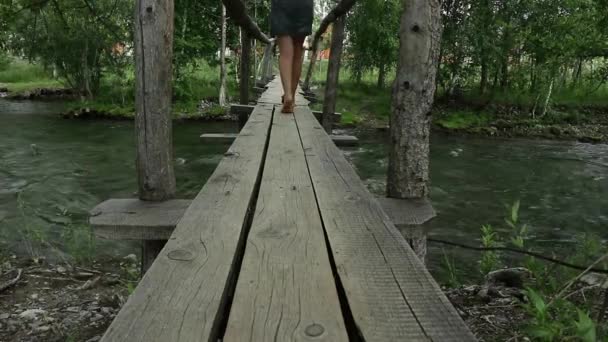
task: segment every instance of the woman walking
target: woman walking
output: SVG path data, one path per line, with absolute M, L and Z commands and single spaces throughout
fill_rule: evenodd
M 279 66 L 284 93 L 282 100 L 283 104 L 282 113 L 293 113 L 295 102 L 295 94 L 300 77 L 303 61 L 303 44 L 306 37 L 312 33 L 313 12 L 314 12 L 313 0 L 272 0 L 270 20 L 271 22 L 271 35 L 277 38 L 280 53 Z

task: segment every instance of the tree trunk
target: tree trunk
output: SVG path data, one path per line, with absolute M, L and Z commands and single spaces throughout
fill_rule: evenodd
M 508 58 L 509 57 L 505 56 L 501 66 L 501 77 L 500 86 L 503 90 L 507 88 L 508 86 Z
M 377 88 L 381 89 L 382 88 L 384 87 L 386 74 L 386 66 L 385 64 L 381 64 L 379 68 L 379 71 L 377 83 Z
M 314 34 L 311 46 L 311 57 L 308 70 L 302 88 L 307 91 L 310 89 L 310 83 L 316 62 L 318 51 L 318 46 L 321 38 L 330 24 L 334 22 L 338 18 L 346 14 L 355 4 L 356 0 L 341 0 L 323 19 L 320 24 L 318 29 Z
M 226 106 L 226 80 L 227 76 L 226 67 L 225 55 L 226 45 L 226 8 L 222 4 L 221 17 L 221 37 L 220 60 L 220 80 L 219 101 L 219 105 L 223 107 Z
M 430 113 L 436 88 L 436 78 L 441 37 L 440 4 L 438 0 L 402 0 L 404 10 L 401 17 L 400 40 L 400 50 L 397 73 L 393 88 L 390 124 L 389 164 L 387 182 L 387 196 L 395 198 L 424 198 L 428 197 L 429 161 L 429 153 Z
M 487 88 L 488 76 L 488 69 L 487 62 L 484 57 L 482 60 L 481 67 L 481 71 L 480 90 L 480 94 L 484 94 Z
M 339 76 L 343 47 L 345 23 L 345 16 L 342 16 L 333 23 L 331 47 L 330 46 L 331 51 L 329 60 L 323 105 L 322 124 L 328 134 L 332 133 L 333 115 L 335 111 L 336 105 L 337 90 L 339 82 Z
M 171 108 L 172 88 L 172 64 L 174 11 L 173 0 L 137 0 L 135 8 L 135 32 L 134 36 L 136 69 L 136 118 L 135 122 L 137 146 L 137 167 L 139 186 L 139 198 L 143 200 L 162 201 L 174 197 L 176 189 L 173 162 Z
M 251 42 L 248 32 L 242 29 L 241 42 L 241 50 L 240 73 L 240 81 L 239 88 L 240 100 L 240 104 L 245 105 L 249 103 L 250 60 L 251 54 Z M 239 115 L 239 127 L 241 128 L 245 125 L 248 118 L 245 112 Z
M 318 51 L 314 48 L 311 50 L 309 66 L 307 70 L 306 76 L 303 84 L 302 89 L 306 91 L 310 90 L 310 84 L 317 60 Z

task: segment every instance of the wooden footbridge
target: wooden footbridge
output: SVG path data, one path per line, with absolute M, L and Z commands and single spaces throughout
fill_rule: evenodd
M 297 95 L 295 114 L 280 114 L 280 82 L 275 78 L 262 94 L 246 123 L 197 197 L 191 201 L 172 201 L 167 212 L 158 212 L 167 205 L 144 204 L 136 200 L 106 203 L 95 209 L 91 222 L 98 232 L 107 237 L 127 234 L 130 238 L 168 240 L 137 287 L 103 337 L 102 341 L 371 341 L 471 341 L 475 339 L 422 263 L 314 116 L 303 96 Z

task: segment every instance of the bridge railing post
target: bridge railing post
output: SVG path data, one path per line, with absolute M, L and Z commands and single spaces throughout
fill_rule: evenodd
M 172 65 L 174 10 L 173 0 L 137 0 L 135 6 L 135 25 L 134 40 L 135 44 L 136 104 L 135 126 L 136 136 L 136 158 L 139 199 L 145 201 L 165 201 L 175 197 L 176 185 L 173 162 L 171 107 L 172 91 Z M 142 272 L 147 270 L 166 242 L 162 240 L 145 240 L 143 244 L 142 261 Z

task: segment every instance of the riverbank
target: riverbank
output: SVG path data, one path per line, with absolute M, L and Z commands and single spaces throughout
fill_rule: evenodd
M 92 263 L 84 266 L 66 264 L 48 264 L 42 259 L 35 261 L 10 256 L 0 263 L 0 341 L 81 341 L 94 342 L 99 340 L 126 301 L 139 280 L 139 263 L 135 255 L 129 255 L 123 258 Z M 532 319 L 529 307 L 530 300 L 524 288 L 524 283 L 530 283 L 525 276 L 528 271 L 523 269 L 509 269 L 491 272 L 482 284 L 461 285 L 455 288 L 441 287 L 465 322 L 480 341 L 502 341 L 530 337 L 529 325 Z M 601 282 L 606 281 L 606 277 L 585 277 L 570 289 L 570 300 L 581 305 L 589 298 L 601 296 Z
M 536 113 L 535 109 L 524 104 L 502 103 L 497 104 L 485 101 L 473 101 L 465 99 L 439 98 L 432 111 L 433 117 L 432 127 L 434 131 L 451 135 L 506 138 L 518 137 L 577 141 L 589 143 L 608 143 L 608 106 L 602 104 L 586 105 L 580 104 L 556 105 L 544 113 Z M 390 92 L 377 89 L 371 89 L 364 84 L 359 90 L 347 85 L 338 99 L 337 110 L 342 113 L 342 120 L 337 124 L 337 128 L 359 128 L 387 130 L 390 108 Z M 70 89 L 56 88 L 34 88 L 15 93 L 4 87 L 0 87 L 0 92 L 8 90 L 4 97 L 10 100 L 65 100 L 70 102 L 68 109 L 61 113 L 62 117 L 68 119 L 97 119 L 130 120 L 134 119 L 134 105 L 130 103 L 122 104 L 100 101 L 76 101 L 78 94 Z M 236 120 L 236 116 L 230 115 L 228 108 L 219 106 L 215 97 L 211 96 L 201 101 L 179 101 L 173 104 L 173 117 L 178 120 L 217 121 L 227 121 Z M 322 110 L 322 96 L 318 88 L 316 91 L 319 102 L 312 104 L 313 109 Z M 361 92 L 366 92 L 366 97 Z

